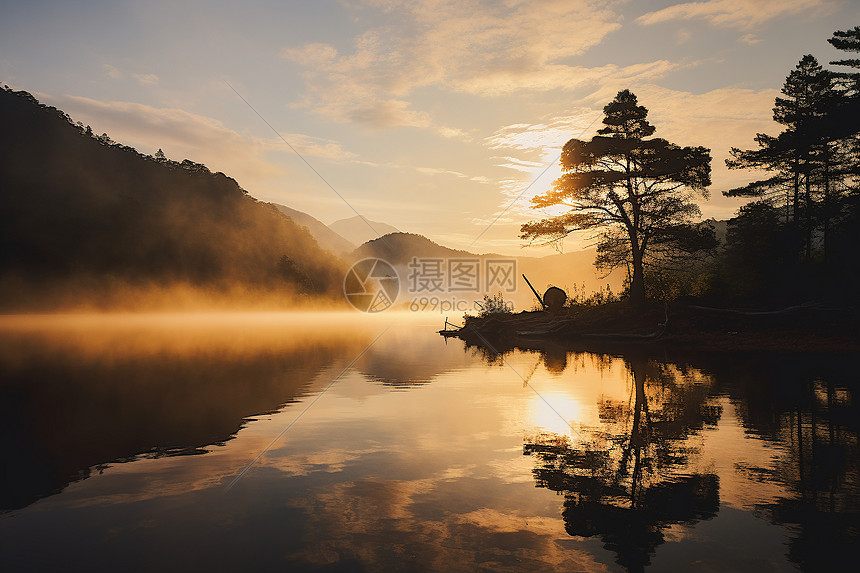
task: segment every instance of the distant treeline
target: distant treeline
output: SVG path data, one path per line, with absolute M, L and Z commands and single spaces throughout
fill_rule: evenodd
M 670 298 L 687 294 L 703 295 L 725 303 L 737 302 L 787 304 L 815 299 L 854 303 L 860 290 L 860 58 L 829 62 L 845 71 L 826 70 L 812 55 L 805 55 L 789 74 L 773 107 L 773 120 L 783 129 L 776 135 L 757 133 L 753 149 L 732 148 L 727 164 L 730 169 L 754 169 L 766 172 L 767 177 L 724 192 L 725 196 L 752 198 L 729 222 L 722 246 L 707 253 L 697 253 L 695 258 L 653 269 L 647 282 L 651 298 Z M 860 26 L 847 31 L 838 31 L 827 41 L 840 50 L 860 53 Z
M 31 94 L 6 88 L 0 91 L 0 266 L 0 284 L 4 308 L 15 307 L 15 297 L 30 300 L 34 290 L 61 297 L 58 287 L 80 285 L 181 285 L 225 292 L 269 292 L 286 296 L 338 294 L 344 271 L 342 262 L 319 246 L 309 233 L 273 207 L 252 198 L 232 178 L 187 159 L 179 163 L 166 158 L 161 150 L 153 156 L 140 154 L 133 148 L 115 143 L 105 134 L 99 136 L 58 109 L 40 104 Z

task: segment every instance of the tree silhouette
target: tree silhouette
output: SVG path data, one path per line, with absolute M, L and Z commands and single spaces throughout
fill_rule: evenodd
M 813 212 L 816 201 L 814 181 L 821 181 L 825 204 L 829 201 L 832 175 L 835 158 L 825 126 L 828 113 L 835 107 L 834 74 L 822 68 L 813 56 L 806 54 L 788 76 L 781 91 L 785 97 L 776 97 L 773 113 L 773 120 L 786 127 L 776 138 L 760 133 L 755 136 L 759 148 L 754 150 L 731 149 L 731 157 L 725 162 L 730 169 L 761 169 L 777 173 L 773 177 L 724 192 L 727 197 L 758 197 L 783 206 L 786 222 L 790 221 L 805 235 L 805 252 L 807 260 L 811 258 L 813 242 Z M 824 220 L 830 221 L 825 211 Z
M 656 130 L 647 120 L 647 108 L 638 104 L 636 95 L 624 89 L 604 109 L 604 127 L 589 142 L 573 138 L 565 144 L 561 158 L 563 175 L 554 182 L 552 190 L 531 199 L 535 208 L 568 207 L 568 213 L 521 225 L 521 238 L 528 240 L 545 239 L 544 244 L 557 243 L 573 231 L 596 230 L 599 234 L 597 266 L 612 269 L 628 264 L 632 265 L 630 300 L 635 303 L 645 302 L 644 272 L 649 256 L 659 253 L 658 246 L 667 247 L 691 236 L 700 239 L 703 233 L 690 226 L 692 219 L 701 213 L 692 199 L 696 196 L 707 198 L 706 188 L 710 185 L 710 151 L 703 147 L 681 147 L 660 138 L 649 138 Z
M 780 301 L 782 295 L 789 295 L 798 285 L 792 274 L 796 271 L 794 264 L 803 239 L 797 235 L 794 227 L 781 221 L 782 213 L 768 202 L 759 200 L 740 207 L 737 216 L 728 221 L 725 245 L 721 260 L 719 279 L 712 282 L 712 294 L 723 297 L 731 293 L 749 301 L 761 299 L 762 303 Z
M 839 148 L 845 159 L 840 175 L 842 180 L 843 193 L 836 197 L 834 229 L 831 242 L 827 249 L 831 264 L 845 284 L 845 291 L 854 294 L 860 286 L 860 186 L 857 181 L 860 176 L 860 59 L 850 58 L 829 62 L 833 65 L 850 67 L 852 72 L 835 72 L 840 97 L 837 108 L 833 111 L 828 127 L 840 135 Z M 860 53 L 860 25 L 846 31 L 836 31 L 828 42 L 838 49 L 849 52 Z
M 831 259 L 834 249 L 834 222 L 838 224 L 845 194 L 851 192 L 852 180 L 858 173 L 857 163 L 858 149 L 856 134 L 860 129 L 860 117 L 855 74 L 840 74 L 824 69 L 812 55 L 805 55 L 788 76 L 782 89 L 783 97 L 776 98 L 773 119 L 786 128 L 776 137 L 760 133 L 755 137 L 759 149 L 747 150 L 732 148 L 730 157 L 726 162 L 729 168 L 760 169 L 774 173 L 771 177 L 725 192 L 728 197 L 756 197 L 782 209 L 784 222 L 804 237 L 803 252 L 805 261 L 811 260 L 816 246 L 816 236 L 820 234 L 824 261 Z M 834 46 L 852 49 L 851 36 L 855 31 L 834 34 Z M 857 60 L 842 60 L 834 64 L 851 65 Z
M 860 52 L 860 26 L 855 26 L 853 29 L 845 31 L 836 31 L 828 41 L 831 45 L 840 50 L 852 52 Z M 831 65 L 845 66 L 857 69 L 860 69 L 860 59 L 854 58 L 839 60 L 830 62 Z M 860 73 L 842 73 L 841 75 L 853 79 L 855 82 L 854 87 L 855 93 L 860 86 L 856 83 L 860 78 Z
M 833 65 L 846 66 L 856 70 L 852 72 L 837 72 L 833 75 L 837 78 L 840 98 L 837 102 L 837 106 L 831 113 L 831 120 L 827 126 L 831 130 L 846 143 L 846 153 L 849 157 L 848 161 L 849 165 L 843 175 L 856 178 L 860 173 L 860 120 L 860 59 L 853 58 L 829 62 Z M 851 30 L 834 32 L 833 37 L 828 40 L 833 46 L 841 50 L 852 52 L 860 52 L 860 25 Z M 855 178 L 853 188 L 848 190 L 855 195 L 859 194 Z

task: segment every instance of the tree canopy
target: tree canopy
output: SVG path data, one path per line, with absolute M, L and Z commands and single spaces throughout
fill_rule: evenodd
M 647 121 L 648 111 L 629 90 L 622 90 L 604 109 L 603 128 L 589 141 L 572 139 L 565 144 L 561 156 L 562 176 L 553 183 L 552 189 L 531 199 L 535 208 L 565 208 L 565 213 L 521 225 L 521 238 L 531 241 L 542 240 L 542 244 L 557 244 L 572 232 L 594 230 L 597 239 L 599 267 L 609 270 L 625 265 L 631 266 L 630 300 L 637 303 L 645 301 L 644 269 L 650 258 L 665 256 L 677 249 L 693 244 L 700 246 L 708 237 L 707 231 L 692 225 L 693 219 L 701 214 L 694 198 L 708 198 L 707 188 L 710 184 L 710 151 L 703 147 L 682 147 L 661 138 L 651 138 L 656 128 Z
M 860 213 L 858 187 L 860 147 L 860 73 L 826 70 L 813 55 L 805 55 L 788 75 L 773 108 L 773 120 L 784 128 L 778 135 L 756 134 L 756 149 L 732 148 L 726 165 L 732 169 L 756 169 L 768 172 L 768 177 L 723 192 L 726 196 L 755 198 L 755 202 L 741 209 L 729 225 L 737 231 L 729 234 L 723 273 L 739 277 L 759 276 L 761 285 L 770 285 L 761 292 L 773 299 L 775 289 L 783 290 L 790 284 L 793 299 L 799 300 L 831 291 L 835 283 L 857 275 L 857 239 L 853 229 Z M 851 30 L 835 32 L 828 42 L 838 49 L 860 52 L 860 26 Z M 844 58 L 830 64 L 858 69 L 860 60 Z M 769 240 L 748 240 L 751 232 L 756 236 L 767 235 Z M 760 216 L 767 212 L 769 224 Z M 778 237 L 779 248 L 772 241 Z

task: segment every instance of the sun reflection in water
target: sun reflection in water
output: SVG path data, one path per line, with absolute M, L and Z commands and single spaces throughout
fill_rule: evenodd
M 530 408 L 530 420 L 532 424 L 543 431 L 566 435 L 572 434 L 582 415 L 582 404 L 575 398 L 565 393 L 546 393 L 532 397 Z

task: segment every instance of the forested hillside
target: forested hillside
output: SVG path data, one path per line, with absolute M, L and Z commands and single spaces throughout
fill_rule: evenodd
M 344 265 L 318 245 L 309 233 L 271 205 L 254 200 L 232 178 L 190 161 L 170 161 L 160 152 L 150 157 L 112 141 L 107 135 L 95 136 L 88 127 L 75 123 L 62 111 L 40 104 L 30 93 L 0 90 L 0 236 L 0 287 L 3 291 L 3 307 L 42 306 L 36 299 L 41 295 L 60 299 L 78 296 L 70 291 L 81 288 L 104 292 L 127 286 L 168 288 L 175 285 L 225 294 L 263 291 L 275 294 L 339 294 Z

